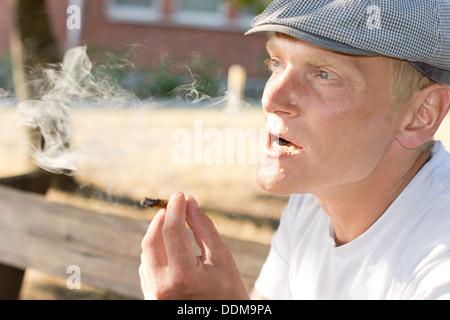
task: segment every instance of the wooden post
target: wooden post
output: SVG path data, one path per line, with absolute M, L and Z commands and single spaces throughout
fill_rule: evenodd
M 38 99 L 41 95 L 42 88 L 34 88 L 32 81 L 40 77 L 40 73 L 45 65 L 59 63 L 61 60 L 54 37 L 51 30 L 51 25 L 45 0 L 12 0 L 13 5 L 14 23 L 11 34 L 11 52 L 14 76 L 19 78 L 15 78 L 15 84 L 19 100 Z
M 31 99 L 39 99 L 46 90 L 42 83 L 34 81 L 42 77 L 44 66 L 62 61 L 51 29 L 51 25 L 45 0 L 11 0 L 14 17 L 13 22 L 14 22 L 10 36 L 10 50 L 11 52 L 15 94 L 18 101 L 23 101 Z M 32 145 L 37 146 L 44 143 L 42 136 L 38 128 L 29 132 L 29 139 Z
M 239 112 L 241 105 L 242 100 L 244 97 L 244 93 L 246 81 L 246 71 L 244 67 L 239 65 L 233 65 L 229 68 L 228 77 L 228 98 L 227 111 L 234 114 Z
M 25 270 L 5 265 L 0 265 L 0 300 L 18 300 L 19 296 L 25 271 Z
M 0 264 L 0 300 L 15 300 L 19 299 L 22 284 L 25 273 L 25 269 L 17 268 L 4 264 Z M 51 175 L 47 173 L 38 171 L 40 172 L 35 172 L 22 176 L 0 179 L 0 185 L 5 185 L 27 191 L 38 193 L 44 195 L 51 184 Z
M 51 20 L 46 0 L 10 0 L 13 16 L 13 25 L 11 29 L 10 40 L 10 48 L 12 60 L 12 66 L 16 99 L 19 103 L 28 100 L 38 100 L 50 90 L 50 85 L 49 81 L 45 81 L 47 68 L 59 69 L 62 58 L 59 52 L 58 47 L 53 34 Z M 31 145 L 39 149 L 43 149 L 45 145 L 45 140 L 39 128 L 28 129 L 28 139 Z M 35 165 L 30 154 L 29 160 L 31 170 L 36 171 L 40 171 L 37 165 Z M 54 179 L 59 180 L 61 176 L 55 176 Z

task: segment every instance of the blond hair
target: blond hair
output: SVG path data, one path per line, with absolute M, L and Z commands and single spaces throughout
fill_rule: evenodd
M 393 103 L 393 108 L 389 119 L 395 119 L 405 102 L 410 99 L 415 92 L 423 89 L 435 82 L 420 72 L 407 61 L 393 58 L 389 58 L 392 62 L 393 78 L 391 89 L 391 96 Z

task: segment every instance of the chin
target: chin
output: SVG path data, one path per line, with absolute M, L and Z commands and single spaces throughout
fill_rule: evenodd
M 270 175 L 266 173 L 262 173 L 258 170 L 257 178 L 257 182 L 261 189 L 272 194 L 287 195 L 294 193 L 296 193 L 293 187 L 288 181 L 289 180 L 282 170 L 276 174 Z

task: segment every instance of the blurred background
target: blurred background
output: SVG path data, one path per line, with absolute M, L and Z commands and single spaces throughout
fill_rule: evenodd
M 266 35 L 243 36 L 252 18 L 264 8 L 268 1 L 232 0 L 23 0 L 5 1 L 0 3 L 0 101 L 0 178 L 22 177 L 40 170 L 30 151 L 49 144 L 39 131 L 24 125 L 24 109 L 19 112 L 18 105 L 30 101 L 45 101 L 41 109 L 54 105 L 65 119 L 59 119 L 71 153 L 78 156 L 73 168 L 60 170 L 58 174 L 70 173 L 70 188 L 51 188 L 45 191 L 46 200 L 89 209 L 98 212 L 150 220 L 154 210 L 141 211 L 137 204 L 143 197 L 168 197 L 177 190 L 192 194 L 214 221 L 221 234 L 248 241 L 269 244 L 288 197 L 270 195 L 260 190 L 255 180 L 256 164 L 247 153 L 245 162 L 233 161 L 208 163 L 201 161 L 174 162 L 172 152 L 179 142 L 173 138 L 174 132 L 184 130 L 193 140 L 189 146 L 195 153 L 194 144 L 200 141 L 202 153 L 207 149 L 211 140 L 203 134 L 210 129 L 226 138 L 227 131 L 257 133 L 264 128 L 264 120 L 259 101 L 269 72 L 264 64 Z M 118 298 L 114 294 L 84 286 L 83 290 L 67 290 L 64 280 L 27 269 L 21 294 L 22 299 Z M 68 50 L 81 47 L 88 55 L 81 60 L 73 62 L 75 72 L 86 69 L 86 75 L 78 77 L 78 84 L 59 76 L 71 62 L 63 59 Z M 245 148 L 253 150 L 254 140 L 241 135 Z M 202 130 L 198 136 L 195 131 L 200 122 Z M 230 147 L 236 150 L 238 141 L 234 140 Z M 60 97 L 53 94 L 61 86 Z M 235 88 L 231 100 L 230 89 L 234 84 Z
M 267 1 L 235 0 L 98 0 L 92 1 L 72 0 L 68 1 L 48 0 L 45 4 L 45 14 L 29 12 L 19 22 L 23 32 L 31 33 L 37 28 L 41 28 L 39 44 L 35 49 L 40 51 L 39 56 L 47 55 L 47 61 L 55 61 L 69 48 L 87 44 L 89 56 L 97 63 L 104 63 L 116 68 L 114 77 L 120 84 L 134 92 L 141 98 L 170 96 L 173 89 L 183 83 L 193 75 L 186 71 L 188 67 L 199 82 L 198 87 L 200 91 L 212 95 L 217 94 L 226 79 L 228 68 L 234 64 L 242 65 L 247 71 L 246 95 L 257 100 L 267 74 L 261 59 L 265 56 L 265 35 L 258 35 L 244 38 L 243 34 L 249 27 L 251 19 L 259 12 Z M 14 1 L 1 1 L 0 6 L 0 25 L 3 32 L 0 36 L 0 51 L 2 55 L 2 86 L 11 89 L 12 85 L 11 78 L 6 76 L 11 66 L 10 36 L 14 25 Z M 43 31 L 46 27 L 45 21 L 39 22 L 35 19 L 46 20 L 50 30 Z M 24 10 L 32 10 L 39 7 L 33 4 Z

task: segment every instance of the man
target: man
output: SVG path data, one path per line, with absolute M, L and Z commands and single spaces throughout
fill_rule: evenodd
M 256 283 L 253 297 L 277 299 L 450 299 L 450 157 L 440 142 L 430 141 L 450 108 L 450 2 L 446 0 L 357 1 L 327 0 L 294 1 L 274 0 L 264 13 L 254 19 L 250 33 L 263 31 L 275 32 L 266 45 L 270 58 L 267 62 L 272 73 L 267 83 L 262 101 L 266 118 L 267 144 L 258 169 L 258 182 L 268 192 L 292 195 L 275 234 L 269 256 Z M 209 219 L 201 211 L 193 198 L 174 194 L 166 211 L 157 214 L 142 243 L 141 283 L 145 298 L 245 299 L 249 298 L 231 255 Z M 203 252 L 199 258 L 192 253 L 185 227 L 186 220 Z

